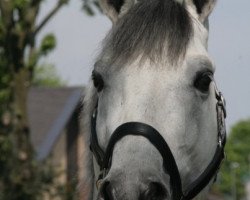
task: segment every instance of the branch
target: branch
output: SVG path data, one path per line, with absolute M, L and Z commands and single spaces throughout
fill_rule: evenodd
M 4 1 L 0 0 L 0 6 L 1 16 L 3 20 L 4 24 L 5 27 L 9 27 L 11 25 L 12 21 L 12 6 L 10 1 Z
M 59 2 L 57 4 L 47 15 L 36 28 L 34 32 L 34 36 L 38 34 L 39 32 L 47 23 L 60 9 L 65 3 L 65 2 L 59 0 Z
M 42 0 L 32 0 L 31 3 L 32 6 L 37 5 L 39 5 L 40 4 Z

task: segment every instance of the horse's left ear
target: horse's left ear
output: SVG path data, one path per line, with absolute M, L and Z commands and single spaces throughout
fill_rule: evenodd
M 198 15 L 199 20 L 203 23 L 208 19 L 208 17 L 213 10 L 214 7 L 217 1 L 218 0 L 185 0 L 185 2 L 187 6 L 191 6 L 195 8 L 196 12 Z
M 118 18 L 122 16 L 134 5 L 137 0 L 99 0 L 100 5 L 103 11 L 111 20 L 114 24 L 118 19 Z

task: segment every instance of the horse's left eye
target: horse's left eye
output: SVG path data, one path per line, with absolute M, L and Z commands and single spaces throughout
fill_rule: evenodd
M 195 88 L 199 90 L 199 91 L 203 93 L 207 93 L 209 91 L 209 87 L 212 80 L 212 73 L 210 72 L 205 72 L 198 74 L 194 82 L 194 84 Z
M 94 85 L 98 92 L 99 92 L 103 89 L 104 85 L 104 82 L 102 77 L 101 74 L 95 71 L 93 71 L 92 74 L 92 78 Z

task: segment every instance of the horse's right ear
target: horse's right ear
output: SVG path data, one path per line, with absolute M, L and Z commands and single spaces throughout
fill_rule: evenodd
M 118 19 L 118 18 L 125 14 L 131 7 L 135 4 L 136 0 L 99 0 L 100 5 L 103 11 L 111 20 L 114 24 Z

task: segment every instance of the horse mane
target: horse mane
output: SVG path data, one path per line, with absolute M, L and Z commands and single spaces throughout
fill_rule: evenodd
M 185 55 L 186 49 L 193 32 L 191 19 L 185 7 L 185 4 L 182 5 L 174 0 L 142 0 L 137 3 L 121 18 L 117 22 L 106 39 L 104 46 L 104 52 L 108 52 L 111 61 L 115 62 L 119 61 L 123 64 L 130 60 L 135 59 L 139 56 L 153 60 L 160 59 L 167 56 L 171 62 L 178 60 L 183 55 Z

